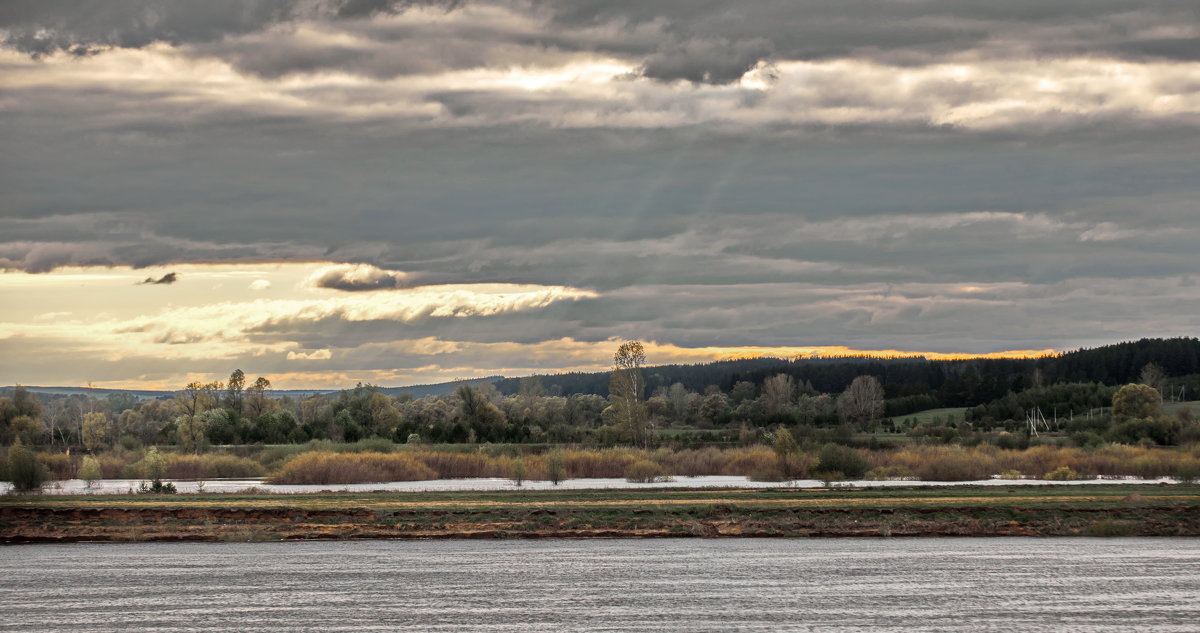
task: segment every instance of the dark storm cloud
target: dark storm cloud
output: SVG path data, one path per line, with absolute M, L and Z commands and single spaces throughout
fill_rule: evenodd
M 179 274 L 175 272 L 171 272 L 165 274 L 159 278 L 147 277 L 146 279 L 139 283 L 139 285 L 168 285 L 176 283 L 179 278 Z
M 5 42 L 29 54 L 42 55 L 65 49 L 81 54 L 107 47 L 139 48 L 159 41 L 174 43 L 217 40 L 230 35 L 257 31 L 270 25 L 295 18 L 297 1 L 291 0 L 206 0 L 202 2 L 187 0 L 125 0 L 117 2 L 14 0 L 0 4 L 0 28 L 7 32 Z
M 141 0 L 122 2 L 46 2 L 23 0 L 0 5 L 0 24 L 7 45 L 37 56 L 63 50 L 85 55 L 107 47 L 141 47 L 157 41 L 195 45 L 194 53 L 220 57 L 247 71 L 270 77 L 337 69 L 381 78 L 439 69 L 504 66 L 539 57 L 587 51 L 631 60 L 646 78 L 729 84 L 759 62 L 863 57 L 888 63 L 914 64 L 960 55 L 976 58 L 1086 56 L 1194 61 L 1200 58 L 1200 39 L 1194 31 L 1200 20 L 1200 5 L 1190 0 L 1072 0 L 1068 2 L 956 0 L 827 2 L 823 0 L 751 0 L 735 3 L 694 0 L 651 2 L 568 1 L 538 2 L 331 0 L 304 3 L 298 0 L 205 1 Z M 510 20 L 464 13 L 453 25 L 374 25 L 365 20 L 377 15 L 396 15 L 430 5 L 446 12 L 487 6 L 506 12 Z M 359 42 L 352 46 L 297 40 L 271 27 L 308 21 L 336 23 Z
M 1191 60 L 1200 59 L 1200 41 L 1194 34 L 1178 35 L 1200 21 L 1200 6 L 1188 0 L 1139 1 L 1135 0 L 1074 0 L 1063 2 L 1024 0 L 997 3 L 984 0 L 929 0 L 901 3 L 890 0 L 860 0 L 832 3 L 819 0 L 761 0 L 733 4 L 714 0 L 672 0 L 658 2 L 592 0 L 580 2 L 537 2 L 538 6 L 554 14 L 554 24 L 577 28 L 607 23 L 659 25 L 675 42 L 733 42 L 738 49 L 758 40 L 769 44 L 741 61 L 749 64 L 769 58 L 807 60 L 841 57 L 864 57 L 906 63 L 974 51 L 983 55 L 1106 55 Z M 695 67 L 674 76 L 683 80 L 698 76 Z M 718 81 L 722 74 L 714 72 L 709 80 Z

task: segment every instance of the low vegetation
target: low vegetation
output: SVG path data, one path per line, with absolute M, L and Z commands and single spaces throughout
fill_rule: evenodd
M 591 448 L 567 447 L 546 450 L 512 445 L 444 446 L 381 445 L 377 442 L 334 445 L 318 441 L 307 445 L 241 449 L 242 454 L 216 453 L 194 455 L 148 449 L 137 451 L 120 450 L 83 457 L 35 452 L 20 446 L 8 449 L 6 470 L 22 478 L 22 490 L 38 489 L 45 478 L 97 480 L 105 477 L 148 480 L 242 478 L 266 477 L 273 484 L 339 484 L 462 478 L 499 478 L 558 482 L 567 479 L 600 478 L 654 481 L 667 477 L 736 476 L 758 481 L 786 481 L 806 479 L 973 481 L 997 477 L 1057 480 L 1134 477 L 1151 479 L 1165 477 L 1194 482 L 1200 472 L 1200 447 L 1171 448 L 1119 445 L 1105 445 L 1089 449 L 1051 444 L 1006 450 L 995 446 L 909 445 L 892 449 L 869 450 L 833 444 L 799 444 L 795 450 L 783 455 L 766 446 L 691 449 Z
M 459 385 L 451 392 L 417 398 L 365 384 L 336 393 L 273 397 L 268 378 L 251 381 L 238 369 L 224 382 L 190 383 L 171 397 L 143 401 L 130 394 L 113 393 L 100 400 L 87 394 L 36 394 L 19 387 L 0 392 L 0 475 L 22 491 L 38 490 L 45 480 L 129 478 L 155 482 L 167 479 L 267 478 L 276 483 L 330 484 L 473 477 L 557 481 L 582 478 L 623 478 L 634 482 L 707 475 L 741 476 L 763 481 L 871 479 L 966 481 L 994 478 L 1065 479 L 1133 476 L 1191 481 L 1200 476 L 1198 404 L 1174 400 L 1200 392 L 1200 339 L 1148 339 L 1043 358 L 936 362 L 919 359 L 758 359 L 692 366 L 666 366 L 643 372 L 644 350 L 636 340 L 620 344 L 611 373 L 546 376 Z

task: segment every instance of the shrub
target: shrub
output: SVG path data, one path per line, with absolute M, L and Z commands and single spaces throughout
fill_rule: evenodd
M 176 486 L 171 482 L 163 482 L 157 478 L 151 483 L 142 482 L 138 491 L 141 494 L 175 494 L 177 491 Z
M 858 479 L 864 476 L 869 467 L 868 462 L 858 450 L 835 444 L 826 444 L 820 451 L 818 459 L 818 469 L 823 473 L 838 472 L 845 478 Z
M 264 468 L 258 463 L 251 459 L 229 455 L 206 456 L 206 460 L 210 477 L 221 478 L 261 477 L 264 473 Z
M 977 452 L 959 449 L 946 451 L 921 464 L 916 470 L 918 477 L 924 481 L 974 481 L 988 479 L 995 471 L 992 460 Z
M 1098 448 L 1104 444 L 1104 439 L 1097 433 L 1089 431 L 1081 431 L 1072 434 L 1070 437 L 1071 442 L 1076 446 L 1081 448 L 1090 449 Z
M 1006 480 L 1019 480 L 1023 479 L 1023 474 L 1018 470 L 1014 469 L 1010 469 L 1000 473 L 1000 478 Z
M 161 479 L 165 475 L 167 465 L 166 458 L 160 453 L 156 447 L 151 447 L 144 457 L 134 466 L 138 468 L 142 476 L 156 481 Z
M 1044 479 L 1062 481 L 1079 479 L 1078 473 L 1074 470 L 1067 466 L 1061 466 L 1045 474 Z
M 121 456 L 110 454 L 101 454 L 96 458 L 101 468 L 101 479 L 113 479 L 121 477 L 123 470 L 128 466 L 127 459 Z
M 721 474 L 726 461 L 724 452 L 712 447 L 698 450 L 684 450 L 676 452 L 672 457 L 672 471 L 677 474 L 690 477 Z
M 1200 463 L 1194 460 L 1190 461 L 1182 462 L 1175 468 L 1174 478 L 1180 482 L 1189 484 L 1196 483 L 1200 478 Z
M 87 487 L 91 488 L 97 480 L 102 479 L 102 472 L 100 462 L 94 457 L 88 455 L 83 458 L 79 471 L 79 479 L 84 480 Z
M 659 463 L 646 459 L 632 463 L 625 471 L 625 480 L 631 483 L 651 483 L 670 480 L 664 468 Z
M 8 474 L 15 490 L 24 492 L 40 490 L 46 478 L 45 469 L 37 460 L 33 452 L 18 442 L 8 450 Z
M 735 476 L 746 476 L 756 472 L 762 472 L 777 466 L 777 457 L 770 448 L 763 446 L 754 446 L 756 447 L 740 448 L 725 452 L 726 462 L 719 474 Z
M 73 479 L 77 471 L 77 465 L 67 453 L 53 453 L 39 452 L 36 456 L 37 461 L 42 464 L 45 473 L 47 478 L 59 480 Z

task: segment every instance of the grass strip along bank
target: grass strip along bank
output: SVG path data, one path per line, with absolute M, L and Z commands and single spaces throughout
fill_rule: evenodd
M 1200 485 L 1157 486 L 1116 484 L 1103 486 L 955 487 L 688 490 L 684 489 L 411 493 L 226 494 L 158 496 L 0 497 L 0 543 L 102 541 L 246 541 L 350 539 L 666 537 L 949 536 L 1200 536 Z

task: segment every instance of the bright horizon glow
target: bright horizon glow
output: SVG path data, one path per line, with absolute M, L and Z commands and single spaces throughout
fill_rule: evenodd
M 445 284 L 352 291 L 332 289 L 339 284 L 357 288 L 408 282 L 405 272 L 327 262 L 285 263 L 211 263 L 137 269 L 129 267 L 65 267 L 46 273 L 0 272 L 0 291 L 15 299 L 0 306 L 0 344 L 15 344 L 50 353 L 46 366 L 37 367 L 38 354 L 27 352 L 25 365 L 0 368 L 1 384 L 172 391 L 192 382 L 223 381 L 234 368 L 270 378 L 277 389 L 345 389 L 359 382 L 399 387 L 502 375 L 508 377 L 608 370 L 620 336 L 592 342 L 566 337 L 533 342 L 478 340 L 456 335 L 456 323 L 526 313 L 531 318 L 556 304 L 595 299 L 603 294 L 588 289 L 503 283 Z M 881 357 L 923 357 L 933 360 L 1037 357 L 1056 353 L 1055 349 L 1020 349 L 976 353 L 840 346 L 688 346 L 642 338 L 652 365 L 692 364 L 734 359 L 868 356 Z M 146 283 L 176 273 L 174 283 Z M 367 339 L 354 338 L 358 328 L 368 328 Z M 138 369 L 142 364 L 161 367 L 153 373 Z M 103 310 L 80 310 L 91 305 L 103 305 Z M 329 334 L 330 330 L 347 330 L 346 336 Z

